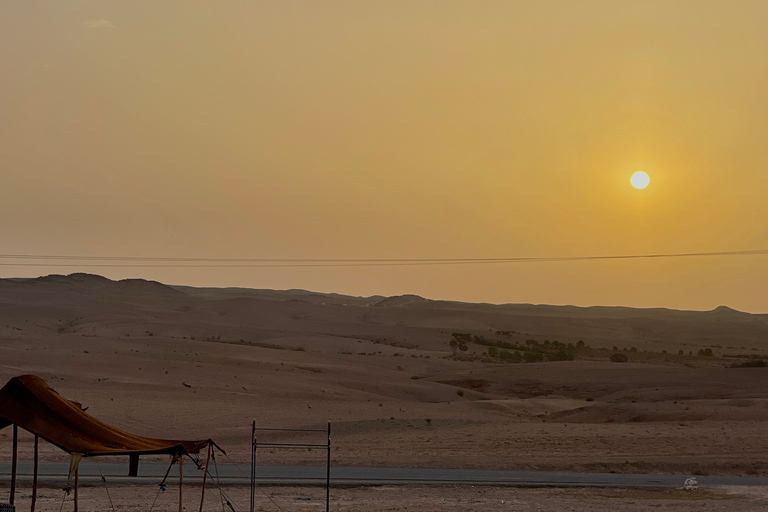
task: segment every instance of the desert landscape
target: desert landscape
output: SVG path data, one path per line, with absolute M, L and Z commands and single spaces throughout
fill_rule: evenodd
M 79 401 L 91 415 L 125 430 L 150 437 L 213 438 L 236 462 L 248 464 L 251 420 L 261 427 L 320 428 L 332 422 L 333 465 L 506 469 L 706 475 L 766 475 L 768 442 L 760 433 L 768 417 L 768 369 L 760 367 L 768 349 L 768 316 L 742 313 L 723 307 L 708 312 L 455 303 L 415 297 L 351 297 L 294 290 L 208 289 L 174 286 L 143 280 L 112 281 L 94 274 L 0 280 L 0 381 L 22 374 L 38 374 L 65 397 Z M 259 451 L 260 464 L 324 464 L 324 451 Z M 547 491 L 487 490 L 495 501 L 500 496 L 545 496 L 556 503 L 582 502 L 572 494 Z M 43 442 L 41 460 L 64 461 L 67 455 Z M 307 435 L 276 432 L 264 440 L 307 442 Z M 31 460 L 31 435 L 21 433 L 21 460 Z M 10 454 L 10 429 L 0 430 L 0 453 Z M 732 510 L 733 503 L 711 500 L 711 510 Z M 398 510 L 384 500 L 369 510 Z M 591 510 L 585 503 L 569 510 Z
M 0 511 L 63 512 L 318 511 L 369 512 L 419 511 L 630 512 L 750 512 L 768 509 L 768 179 L 765 137 L 768 125 L 768 4 L 766 0 L 310 0 L 66 1 L 0 1 Z M 217 482 L 201 485 L 212 445 Z M 255 505 L 249 494 L 254 480 L 261 485 Z

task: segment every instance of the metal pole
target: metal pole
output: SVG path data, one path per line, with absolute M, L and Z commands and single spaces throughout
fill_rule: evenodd
M 12 472 L 10 494 L 10 499 L 9 501 L 10 505 L 14 505 L 17 476 L 18 448 L 18 427 L 15 423 L 13 426 L 13 436 L 12 459 Z
M 183 465 L 184 457 L 182 453 L 179 460 L 179 512 L 183 512 Z
M 37 497 L 38 473 L 38 468 L 39 454 L 38 450 L 39 446 L 39 439 L 37 435 L 35 435 L 34 443 L 33 474 L 33 486 L 31 506 L 31 512 L 35 512 L 35 509 Z
M 330 476 L 331 454 L 331 424 L 329 420 L 328 424 L 327 437 L 327 454 L 326 477 L 326 512 L 329 512 L 330 494 Z
M 252 457 L 251 459 L 250 492 L 250 512 L 254 512 L 255 508 L 255 491 L 256 469 L 256 456 L 257 442 L 255 434 L 256 430 L 256 423 L 254 418 L 252 425 L 251 453 Z

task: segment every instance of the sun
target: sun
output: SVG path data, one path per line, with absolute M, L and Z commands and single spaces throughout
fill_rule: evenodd
M 649 175 L 642 171 L 638 171 L 633 174 L 630 179 L 632 186 L 638 189 L 645 189 L 648 185 L 650 181 Z

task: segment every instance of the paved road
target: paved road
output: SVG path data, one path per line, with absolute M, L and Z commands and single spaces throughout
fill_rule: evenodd
M 408 468 L 331 467 L 331 485 L 414 485 L 459 484 L 465 485 L 579 487 L 681 487 L 688 475 L 590 473 L 456 469 Z M 84 484 L 100 483 L 101 470 L 109 484 L 159 484 L 168 468 L 167 464 L 144 462 L 140 464 L 138 478 L 127 477 L 127 464 L 100 461 L 98 465 L 94 459 L 84 459 L 80 467 L 80 482 Z M 257 471 L 258 484 L 282 484 L 325 485 L 325 467 L 297 466 L 258 466 Z M 768 486 L 768 478 L 725 476 L 696 476 L 701 486 Z M 41 463 L 40 468 L 40 481 L 45 484 L 58 485 L 65 483 L 69 464 L 61 463 Z M 218 472 L 222 484 L 233 485 L 248 485 L 249 477 L 232 464 L 218 465 Z M 203 473 L 187 460 L 184 473 L 185 482 L 200 482 Z M 31 481 L 32 467 L 29 462 L 19 463 L 19 479 L 26 482 Z M 10 462 L 0 463 L 0 478 L 10 481 Z M 169 485 L 177 482 L 178 469 L 174 467 L 168 481 Z M 215 476 L 216 470 L 212 464 L 211 471 Z M 243 471 L 249 470 L 245 464 Z

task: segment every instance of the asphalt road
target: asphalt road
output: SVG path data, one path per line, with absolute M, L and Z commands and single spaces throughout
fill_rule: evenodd
M 681 487 L 685 479 L 692 475 L 591 473 L 522 471 L 464 469 L 347 467 L 346 467 L 331 467 L 331 485 L 479 485 L 533 487 Z M 130 484 L 159 484 L 168 469 L 168 465 L 151 462 L 142 462 L 139 467 L 139 477 L 127 477 L 127 463 L 121 464 L 85 458 L 80 466 L 80 483 L 86 485 L 100 484 L 102 472 L 109 485 Z M 260 485 L 277 484 L 310 485 L 325 485 L 325 467 L 299 466 L 258 466 L 257 471 L 257 481 Z M 695 476 L 701 486 L 768 486 L 768 478 L 727 476 Z M 248 465 L 242 466 L 242 471 L 232 464 L 211 464 L 211 475 L 218 475 L 222 485 L 248 485 Z M 63 485 L 67 479 L 68 463 L 41 463 L 39 470 L 41 484 L 52 485 Z M 195 468 L 194 464 L 187 460 L 184 465 L 184 482 L 199 483 L 202 479 L 203 472 Z M 26 461 L 19 463 L 19 482 L 30 482 L 32 477 L 32 464 Z M 0 466 L 0 475 L 7 483 L 10 479 L 10 462 L 2 462 Z M 178 469 L 173 467 L 167 482 L 172 485 L 177 482 Z

